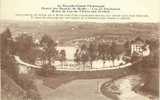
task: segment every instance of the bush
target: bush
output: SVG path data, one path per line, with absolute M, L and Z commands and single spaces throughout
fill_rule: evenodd
M 24 90 L 34 89 L 32 88 L 35 87 L 33 81 L 33 79 L 29 76 L 26 74 L 22 74 L 20 75 L 19 75 L 16 81 L 18 85 L 19 84 Z
M 48 76 L 54 73 L 55 69 L 55 67 L 53 66 L 51 66 L 47 64 L 45 65 L 41 66 L 43 67 L 38 71 L 38 74 L 44 76 Z
M 41 100 L 41 98 L 37 91 L 38 90 L 33 89 L 29 89 L 31 90 L 28 90 L 27 95 L 27 100 Z
M 1 69 L 5 71 L 11 78 L 16 79 L 17 78 L 19 73 L 18 72 L 19 70 L 14 60 L 13 56 L 6 55 L 2 54 L 3 58 L 2 56 L 1 63 Z
M 41 99 L 38 93 L 36 86 L 34 84 L 33 77 L 30 75 L 26 74 L 22 74 L 20 75 L 19 75 L 16 81 L 19 86 L 21 86 L 21 88 L 23 88 L 26 92 L 27 94 L 26 99 L 29 100 L 41 100 Z

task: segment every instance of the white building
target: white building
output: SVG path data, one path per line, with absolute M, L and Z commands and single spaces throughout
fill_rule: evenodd
M 131 56 L 135 53 L 139 55 L 137 56 L 148 56 L 150 53 L 149 45 L 147 45 L 141 40 L 134 40 L 136 41 L 132 41 L 131 44 Z
M 57 49 L 58 51 L 65 50 L 66 56 L 66 60 L 74 60 L 74 56 L 76 52 L 77 48 L 72 46 L 58 46 Z
M 145 48 L 145 50 L 144 50 L 142 55 L 144 56 L 148 56 L 150 53 L 149 45 L 146 45 Z

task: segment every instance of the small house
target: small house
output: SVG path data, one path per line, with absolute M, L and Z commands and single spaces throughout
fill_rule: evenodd
M 136 39 L 133 41 L 131 41 L 131 46 L 130 44 L 131 50 L 131 55 L 132 57 L 134 53 L 135 55 L 135 53 L 139 56 L 146 56 L 150 54 L 150 52 L 149 45 L 144 42 L 144 41 L 140 39 Z

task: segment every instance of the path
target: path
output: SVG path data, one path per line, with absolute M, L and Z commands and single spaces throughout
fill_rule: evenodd
M 106 79 L 93 79 L 83 80 L 85 79 L 81 80 L 75 80 L 66 84 L 64 84 L 59 87 L 55 89 L 52 89 L 44 85 L 43 86 L 43 81 L 38 79 L 34 81 L 36 82 L 35 83 L 40 94 L 42 98 L 42 100 L 112 100 L 108 98 L 107 98 L 101 94 L 99 89 L 102 83 L 103 83 L 108 80 Z
M 34 65 L 27 63 L 22 60 L 21 60 L 19 56 L 14 56 L 15 59 L 17 63 L 18 63 L 27 67 L 37 68 L 40 69 L 42 67 Z
M 124 68 L 132 66 L 134 63 L 129 62 L 127 63 L 122 65 L 118 65 L 114 67 L 107 67 L 93 68 L 92 69 L 88 68 L 83 69 L 83 66 L 82 68 L 78 68 L 78 69 L 74 66 L 73 68 L 69 67 L 70 68 L 63 68 L 59 67 L 61 68 L 56 68 L 56 70 L 61 71 L 92 71 L 107 70 L 111 70 Z M 21 65 L 24 65 L 19 67 L 23 70 L 28 70 L 25 68 L 34 68 L 39 69 L 42 67 L 40 66 L 34 65 L 27 63 L 22 60 L 21 60 L 19 56 L 14 55 L 14 57 L 17 63 Z M 96 62 L 95 65 L 98 65 Z M 136 63 L 139 61 L 135 62 Z

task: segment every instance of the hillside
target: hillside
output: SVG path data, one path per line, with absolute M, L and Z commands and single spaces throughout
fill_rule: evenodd
M 22 74 L 17 77 L 16 80 L 11 78 L 11 76 L 9 76 L 9 74 L 2 70 L 1 73 L 1 93 L 2 97 L 1 95 L 2 98 L 0 99 L 5 100 L 41 100 L 41 98 L 38 91 L 37 90 L 36 86 L 34 85 L 33 80 L 32 80 L 30 75 L 22 75 Z
M 1 99 L 4 100 L 27 100 L 26 97 L 27 96 L 25 91 L 18 85 L 16 84 L 14 80 L 9 77 L 4 71 L 1 71 Z

